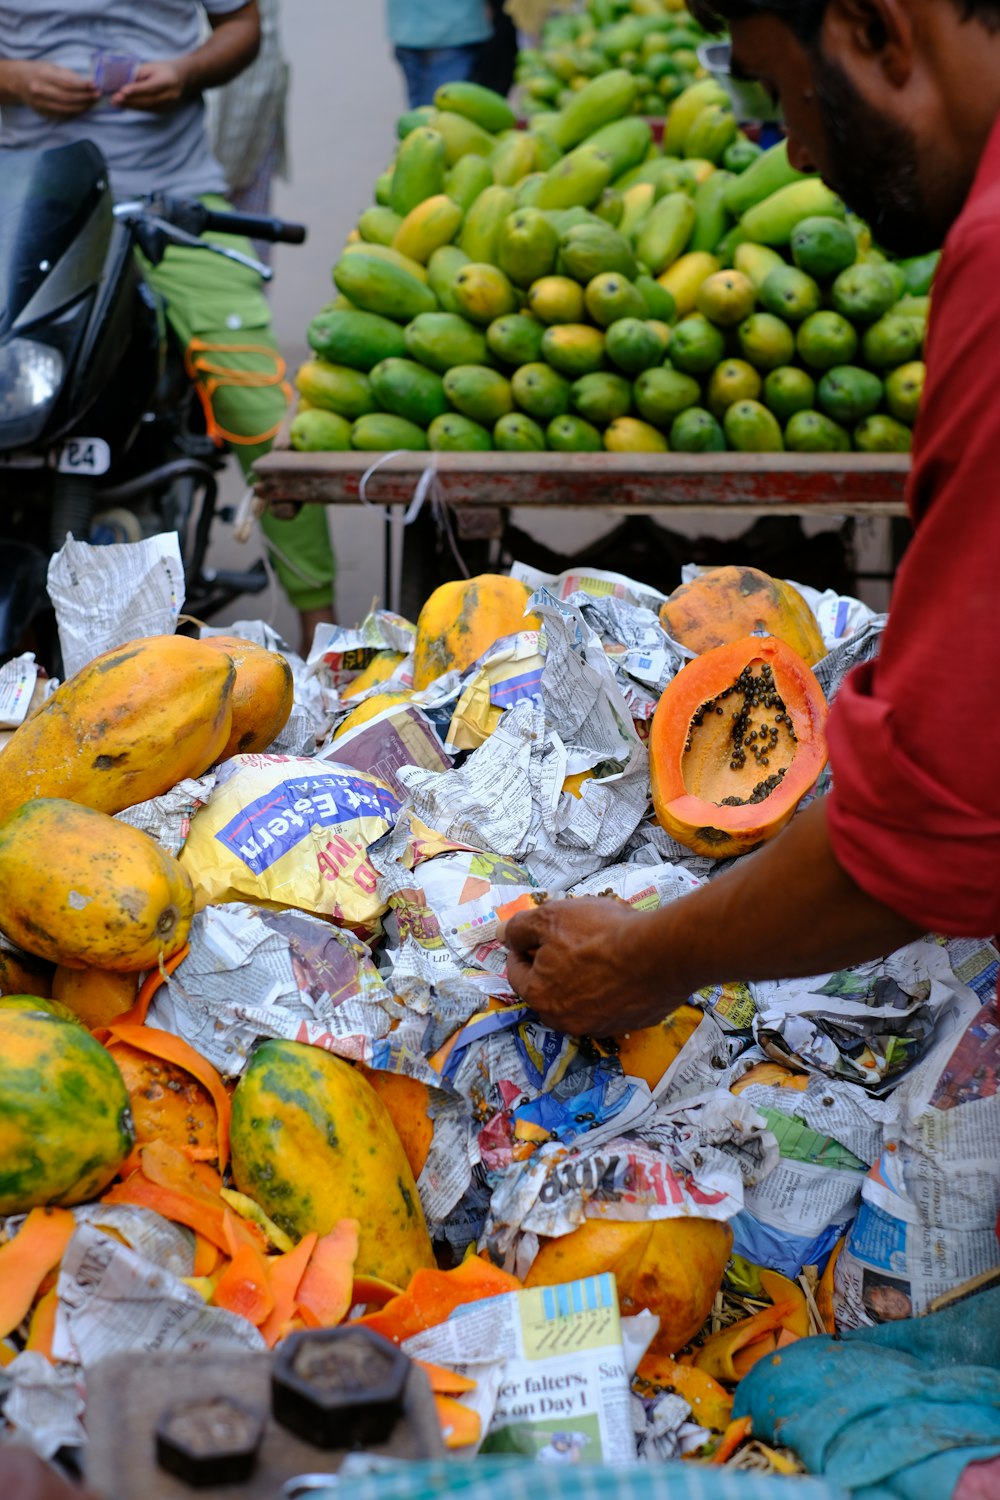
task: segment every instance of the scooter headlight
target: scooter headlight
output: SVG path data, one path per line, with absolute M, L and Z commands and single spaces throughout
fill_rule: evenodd
M 49 345 L 33 339 L 18 337 L 0 346 L 0 424 L 30 415 L 44 416 L 55 402 L 62 384 L 66 362 L 62 353 Z

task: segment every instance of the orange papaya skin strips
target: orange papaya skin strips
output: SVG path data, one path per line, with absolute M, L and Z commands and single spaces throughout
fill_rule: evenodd
M 236 1244 L 234 1255 L 217 1280 L 212 1300 L 215 1306 L 236 1314 L 258 1327 L 265 1323 L 275 1307 L 274 1298 L 269 1281 L 269 1271 L 264 1257 L 256 1246 L 245 1240 Z
M 788 1301 L 762 1310 L 752 1316 L 732 1324 L 711 1337 L 695 1352 L 692 1363 L 715 1379 L 736 1383 L 740 1378 L 732 1360 L 740 1350 L 782 1327 L 785 1319 L 795 1313 L 796 1303 Z
M 416 1358 L 415 1362 L 426 1376 L 434 1394 L 456 1396 L 470 1392 L 476 1388 L 477 1382 L 448 1369 Z
M 65 1209 L 33 1208 L 16 1237 L 0 1247 L 0 1339 L 12 1333 L 28 1315 L 39 1289 L 47 1276 L 60 1262 L 76 1226 L 73 1214 Z
M 358 1251 L 360 1225 L 357 1219 L 341 1219 L 328 1234 L 318 1239 L 298 1289 L 296 1298 L 300 1314 L 308 1327 L 330 1327 L 340 1323 L 351 1309 L 353 1288 L 353 1269 Z
M 524 1288 L 519 1280 L 478 1257 L 471 1257 L 450 1271 L 422 1269 L 415 1273 L 407 1290 L 376 1312 L 365 1316 L 358 1321 L 398 1344 L 428 1328 L 444 1322 L 458 1306 Z
M 270 1349 L 290 1331 L 296 1313 L 298 1289 L 316 1245 L 318 1237 L 315 1232 L 309 1232 L 292 1251 L 273 1257 L 269 1264 L 270 1283 L 274 1301 L 272 1312 L 261 1326 L 261 1333 Z
M 727 1427 L 717 1448 L 710 1459 L 710 1463 L 714 1465 L 724 1465 L 732 1456 L 743 1441 L 751 1436 L 751 1419 L 748 1415 L 730 1422 Z
M 481 1430 L 480 1418 L 476 1411 L 447 1395 L 435 1394 L 434 1399 L 445 1446 L 450 1449 L 464 1447 L 478 1442 Z

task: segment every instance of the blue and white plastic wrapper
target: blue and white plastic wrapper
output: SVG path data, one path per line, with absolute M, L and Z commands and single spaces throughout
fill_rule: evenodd
M 243 755 L 222 763 L 211 799 L 194 817 L 181 861 L 194 882 L 197 906 L 243 900 L 263 905 L 293 908 L 324 915 L 362 935 L 376 933 L 384 907 L 377 894 L 378 877 L 368 857 L 368 847 L 392 826 L 401 806 L 397 795 L 377 778 L 339 763 L 310 758 Z

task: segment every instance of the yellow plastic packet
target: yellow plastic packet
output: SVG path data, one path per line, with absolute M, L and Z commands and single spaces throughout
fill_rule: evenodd
M 393 791 L 377 778 L 346 764 L 309 758 L 250 755 L 234 757 L 223 764 L 210 801 L 194 816 L 182 860 L 194 884 L 198 909 L 218 902 L 245 901 L 264 906 L 294 908 L 326 916 L 364 937 L 377 931 L 385 906 L 378 894 L 378 875 L 368 857 L 368 847 L 392 827 L 401 805 Z

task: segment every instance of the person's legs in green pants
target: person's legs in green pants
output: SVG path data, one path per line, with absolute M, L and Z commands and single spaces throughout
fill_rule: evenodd
M 209 252 L 172 246 L 158 267 L 142 261 L 145 278 L 165 301 L 168 319 L 184 350 L 189 370 L 198 386 L 212 435 L 231 444 L 245 475 L 250 475 L 254 461 L 269 450 L 287 409 L 289 390 L 284 380 L 284 365 L 270 325 L 270 312 L 256 271 Z M 266 512 L 261 521 L 278 579 L 300 616 L 304 648 L 310 644 L 315 624 L 333 619 L 334 562 L 324 506 L 305 505 L 294 520 L 281 520 Z M 253 254 L 249 241 L 238 236 L 208 235 L 205 239 Z M 223 199 L 205 198 L 210 207 L 221 209 L 228 207 Z

